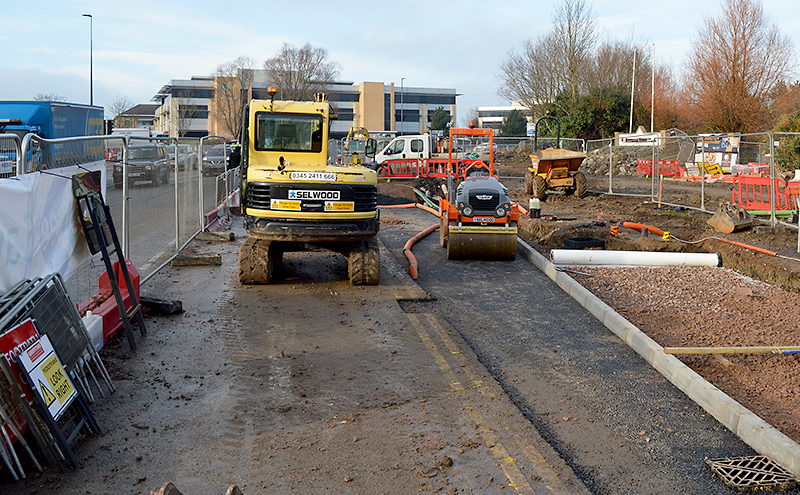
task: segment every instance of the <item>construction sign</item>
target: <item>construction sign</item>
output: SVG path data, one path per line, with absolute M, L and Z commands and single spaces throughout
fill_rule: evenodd
M 58 419 L 72 402 L 77 395 L 76 391 L 53 348 L 47 335 L 44 335 L 18 355 L 19 362 L 28 374 L 32 387 L 38 394 L 47 408 L 54 420 Z

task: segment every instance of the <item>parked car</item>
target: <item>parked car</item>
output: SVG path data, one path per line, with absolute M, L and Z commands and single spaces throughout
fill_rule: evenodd
M 171 144 L 167 146 L 170 163 L 174 164 L 176 149 L 177 147 L 178 163 L 178 169 L 182 170 L 186 169 L 191 170 L 196 169 L 197 165 L 197 154 L 194 147 L 188 144 Z
M 224 173 L 227 169 L 228 161 L 232 151 L 230 147 L 231 146 L 219 144 L 212 147 L 203 158 L 203 175 L 216 175 Z
M 169 183 L 169 173 L 172 168 L 169 162 L 167 150 L 164 145 L 157 143 L 144 143 L 142 144 L 132 144 L 128 149 L 128 179 L 130 184 L 140 181 L 149 181 L 154 187 L 162 183 Z M 123 187 L 123 162 L 115 162 L 113 166 L 113 180 L 115 188 Z

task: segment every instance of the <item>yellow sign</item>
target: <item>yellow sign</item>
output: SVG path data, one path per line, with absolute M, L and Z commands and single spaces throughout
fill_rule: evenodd
M 38 383 L 39 387 L 38 387 L 42 394 L 42 396 L 46 406 L 48 407 L 57 399 L 44 384 L 40 380 Z
M 57 356 L 47 335 L 43 335 L 17 356 L 21 366 L 28 374 L 31 383 L 36 385 L 35 389 L 53 419 L 57 421 L 78 394 Z
M 60 402 L 64 402 L 69 395 L 73 393 L 74 389 L 64 370 L 61 366 L 55 354 L 53 354 L 41 365 L 41 369 L 50 386 L 50 390 L 54 392 Z
M 325 211 L 354 211 L 354 202 L 343 202 L 325 201 Z
M 301 211 L 301 201 L 283 200 L 276 199 L 272 199 L 270 207 L 272 209 L 280 210 L 284 210 Z

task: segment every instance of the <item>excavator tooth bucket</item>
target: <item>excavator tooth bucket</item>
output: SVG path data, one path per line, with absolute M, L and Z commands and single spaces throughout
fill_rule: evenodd
M 448 253 L 448 259 L 459 260 L 471 259 L 480 260 L 496 260 L 507 261 L 515 259 L 517 250 L 517 233 L 516 228 L 510 229 L 508 233 L 504 231 L 496 231 L 464 228 L 460 233 L 457 228 L 451 227 L 448 233 L 447 245 Z
M 715 214 L 706 222 L 718 232 L 723 233 L 730 233 L 748 229 L 753 225 L 753 219 L 746 210 L 739 206 L 726 202 L 722 202 Z

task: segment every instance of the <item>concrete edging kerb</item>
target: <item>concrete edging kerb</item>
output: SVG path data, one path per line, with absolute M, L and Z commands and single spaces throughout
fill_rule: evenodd
M 791 472 L 795 477 L 800 477 L 800 445 L 731 398 L 672 355 L 665 354 L 662 347 L 567 274 L 556 269 L 556 266 L 519 238 L 518 245 L 523 256 L 536 266 L 622 340 L 679 389 L 757 452 L 768 457 Z

